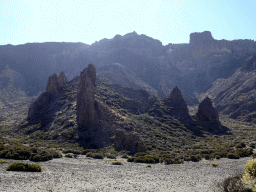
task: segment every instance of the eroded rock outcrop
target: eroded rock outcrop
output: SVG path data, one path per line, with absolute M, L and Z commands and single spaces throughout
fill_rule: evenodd
M 61 71 L 57 79 L 58 85 L 59 87 L 63 87 L 66 86 L 67 82 L 68 82 L 65 74 L 63 71 Z
M 57 75 L 55 72 L 53 75 L 48 78 L 48 80 L 46 88 L 46 92 L 57 94 L 58 92 L 58 88 Z
M 96 75 L 96 71 L 95 67 L 91 64 L 89 64 L 87 68 L 86 68 L 81 72 L 79 82 L 77 94 L 77 123 L 78 123 L 80 127 L 89 128 L 89 130 L 93 130 L 97 129 L 100 123 L 97 106 L 97 102 L 95 100 L 95 87 Z
M 28 115 L 28 119 L 32 118 L 33 116 L 37 118 L 37 117 L 43 110 L 47 110 L 47 106 L 53 101 L 55 97 L 59 94 L 62 87 L 66 86 L 67 82 L 67 80 L 64 72 L 62 71 L 59 76 L 58 78 L 56 74 L 54 74 L 48 78 L 48 80 L 46 88 L 46 92 L 44 92 L 33 102 L 29 108 Z
M 163 100 L 164 104 L 169 107 L 171 107 L 170 114 L 170 115 L 175 117 L 175 118 L 179 119 L 184 122 L 188 122 L 192 119 L 191 118 L 188 111 L 187 105 L 182 95 L 180 90 L 176 86 L 172 91 L 170 95 L 170 96 Z
M 200 33 L 195 32 L 197 33 L 191 33 L 190 36 L 190 44 L 193 45 L 208 44 L 214 40 L 210 31 L 205 31 Z
M 125 133 L 125 132 L 121 130 L 117 130 L 116 133 L 115 137 L 114 142 L 115 149 L 119 151 L 120 150 L 125 150 L 129 151 L 134 154 L 134 153 L 141 152 L 145 152 L 146 150 L 146 149 L 144 145 L 142 140 L 141 139 L 138 134 L 134 133 Z
M 61 70 L 59 77 L 54 73 L 53 75 L 48 78 L 48 80 L 46 88 L 46 92 L 57 94 L 58 94 L 59 91 L 61 87 L 62 87 L 66 86 L 67 82 L 67 79 L 64 72 L 62 71 Z
M 217 122 L 218 124 L 219 120 L 219 116 L 217 110 L 213 107 L 211 99 L 208 97 L 206 97 L 199 105 L 198 111 L 197 114 L 198 119 L 204 121 Z

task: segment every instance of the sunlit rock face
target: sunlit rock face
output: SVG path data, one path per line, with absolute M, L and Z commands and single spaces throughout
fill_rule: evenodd
M 97 105 L 96 101 L 95 100 L 95 87 L 96 75 L 96 71 L 95 67 L 91 64 L 89 64 L 87 68 L 86 68 L 82 71 L 80 76 L 77 94 L 77 122 L 80 127 L 90 128 L 88 129 L 93 130 L 94 130 L 98 128 L 100 123 L 99 117 L 96 105 Z

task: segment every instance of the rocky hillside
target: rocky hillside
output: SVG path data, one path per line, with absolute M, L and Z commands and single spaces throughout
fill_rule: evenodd
M 256 64 L 255 66 L 256 60 L 256 53 L 255 53 L 249 57 L 245 60 L 243 65 L 238 69 L 237 69 L 233 75 L 226 79 L 221 78 L 213 82 L 213 86 L 205 93 L 201 96 L 206 96 L 207 95 L 212 98 L 216 108 L 218 111 L 228 115 L 232 118 L 236 118 L 241 119 L 247 121 L 251 121 L 256 122 Z
M 137 90 L 130 88 L 126 88 L 116 84 L 108 84 L 96 78 L 96 68 L 91 64 L 81 72 L 80 76 L 66 82 L 65 74 L 62 71 L 59 76 L 55 74 L 49 77 L 46 89 L 29 107 L 28 116 L 18 130 L 22 134 L 27 135 L 30 139 L 57 140 L 62 142 L 66 141 L 70 141 L 78 143 L 86 148 L 100 148 L 113 145 L 116 150 L 127 150 L 133 153 L 156 149 L 166 150 L 190 144 L 195 142 L 197 137 L 204 135 L 225 133 L 227 129 L 221 125 L 211 104 L 201 104 L 207 107 L 199 107 L 198 116 L 190 117 L 186 103 L 179 89 L 175 87 L 166 99 L 160 100 L 143 90 Z M 208 116 L 203 120 L 201 116 Z
M 193 92 L 202 93 L 211 87 L 212 82 L 219 78 L 227 78 L 233 74 L 241 65 L 246 57 L 253 53 L 256 49 L 255 42 L 251 40 L 235 40 L 231 41 L 223 40 L 216 40 L 212 37 L 211 33 L 206 31 L 202 33 L 191 33 L 189 44 L 169 44 L 164 47 L 160 41 L 144 35 L 139 35 L 135 32 L 127 34 L 123 36 L 117 35 L 111 39 L 104 39 L 89 45 L 81 43 L 30 43 L 16 46 L 8 45 L 0 46 L 0 70 L 3 70 L 6 65 L 23 79 L 20 86 L 23 91 L 29 92 L 30 95 L 34 95 L 39 92 L 45 91 L 47 81 L 45 77 L 47 77 L 54 73 L 58 74 L 63 70 L 69 80 L 77 76 L 86 67 L 84 63 L 94 63 L 98 70 L 97 71 L 99 78 L 133 88 L 146 90 L 151 94 L 161 98 L 168 96 L 174 87 L 178 86 L 182 93 L 188 105 L 199 104 Z

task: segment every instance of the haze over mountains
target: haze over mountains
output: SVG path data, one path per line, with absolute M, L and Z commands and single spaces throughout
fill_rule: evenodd
M 209 30 L 201 33 L 191 33 L 189 44 L 169 44 L 164 47 L 160 41 L 144 35 L 139 35 L 135 32 L 129 33 L 123 36 L 117 35 L 111 39 L 103 39 L 90 45 L 79 43 L 58 43 L 54 42 L 42 43 L 30 43 L 16 46 L 8 45 L 0 46 L 0 69 L 2 72 L 8 68 L 13 71 L 13 81 L 18 82 L 17 86 L 32 95 L 45 90 L 47 79 L 50 75 L 64 71 L 69 80 L 78 75 L 89 63 L 93 63 L 97 70 L 97 77 L 102 79 L 107 82 L 120 84 L 124 86 L 148 91 L 151 95 L 155 95 L 163 99 L 168 96 L 174 87 L 178 86 L 182 93 L 188 105 L 198 104 L 199 103 L 194 93 L 201 93 L 207 91 L 215 80 L 219 78 L 228 78 L 244 63 L 246 58 L 253 54 L 256 50 L 256 43 L 252 40 L 235 40 L 231 41 L 223 40 L 215 40 Z

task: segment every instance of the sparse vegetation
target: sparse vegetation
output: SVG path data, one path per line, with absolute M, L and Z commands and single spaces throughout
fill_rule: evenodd
M 70 158 L 74 157 L 74 154 L 72 153 L 67 153 L 65 156 L 65 157 Z
M 18 171 L 33 172 L 40 172 L 42 171 L 42 167 L 40 165 L 36 164 L 31 164 L 20 162 L 16 162 L 8 166 L 6 170 L 9 171 Z
M 119 160 L 112 160 L 111 163 L 113 165 L 123 165 L 123 163 Z
M 211 164 L 210 162 L 210 166 L 214 167 L 218 167 L 219 165 L 219 163 L 212 162 Z
M 5 160 L 1 160 L 0 158 L 0 163 L 9 163 L 9 161 Z

